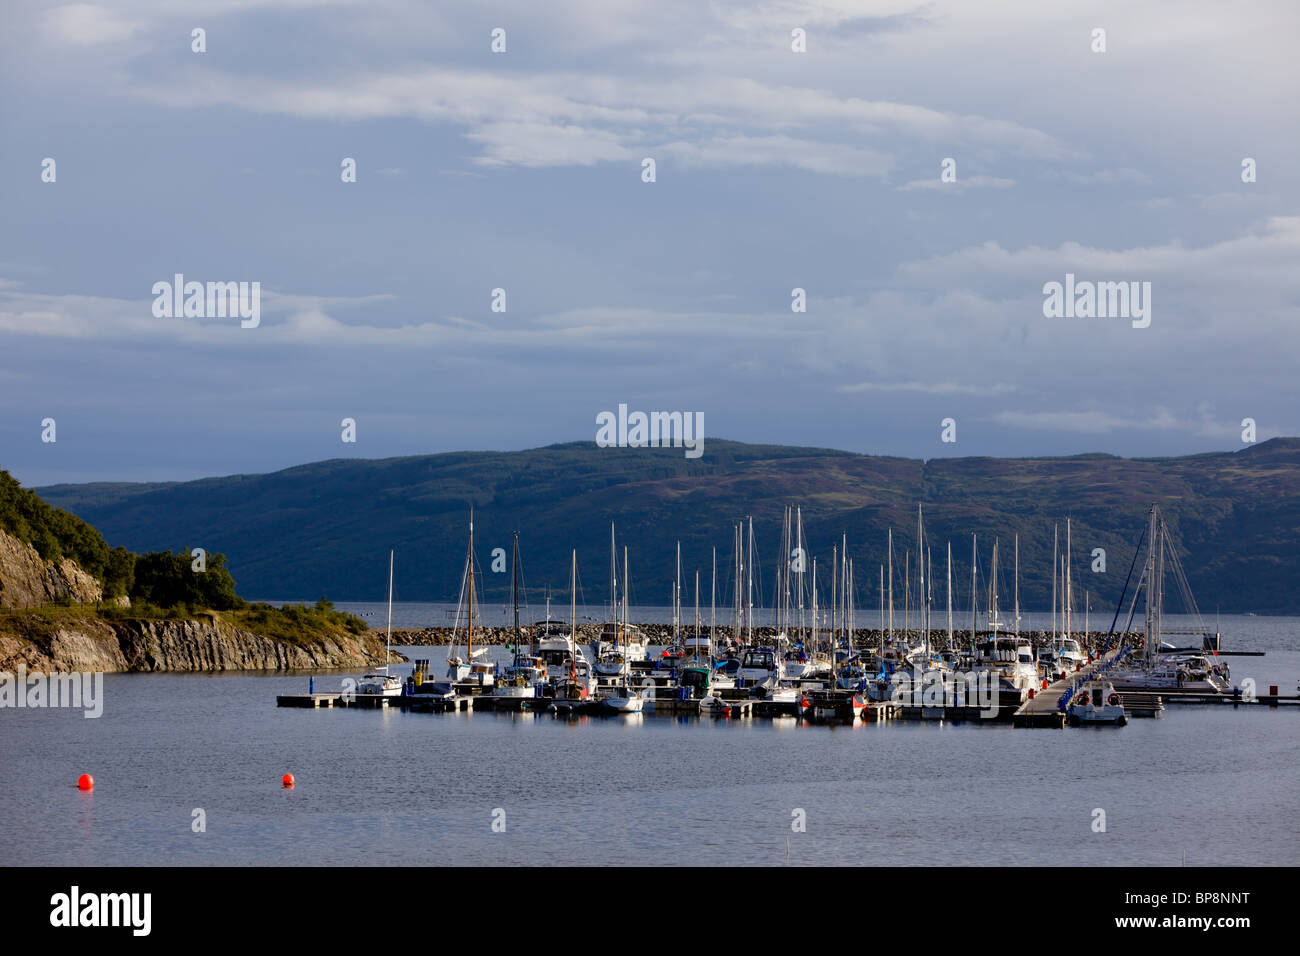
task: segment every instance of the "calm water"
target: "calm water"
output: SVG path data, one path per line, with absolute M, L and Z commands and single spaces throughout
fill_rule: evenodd
M 898 724 L 828 728 L 783 720 L 705 721 L 650 716 L 565 722 L 550 716 L 279 709 L 274 695 L 307 690 L 307 675 L 107 675 L 104 717 L 90 721 L 73 711 L 0 709 L 0 863 L 72 864 L 786 863 L 801 863 L 1109 863 L 1178 864 L 1185 849 L 1189 864 L 1300 863 L 1300 708 L 1179 707 L 1159 720 L 1134 720 L 1124 729 L 1025 730 L 981 725 Z M 1246 677 L 1293 692 L 1300 677 L 1300 618 L 1223 618 L 1224 647 L 1267 650 L 1267 657 L 1233 659 L 1234 683 Z M 416 607 L 395 608 L 403 626 L 438 623 Z M 74 788 L 79 773 L 94 773 L 97 790 L 85 795 Z M 1091 832 L 1093 808 L 1106 810 L 1107 833 Z M 807 833 L 791 832 L 793 809 L 806 811 Z M 206 833 L 191 832 L 193 809 L 206 810 Z M 492 809 L 505 809 L 506 833 L 492 832 Z M 317 690 L 335 689 L 342 674 L 316 676 Z M 284 772 L 297 775 L 295 790 L 279 787 Z

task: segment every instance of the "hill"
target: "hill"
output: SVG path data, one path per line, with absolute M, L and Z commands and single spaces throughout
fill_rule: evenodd
M 923 461 L 810 448 L 750 445 L 710 439 L 703 459 L 686 460 L 679 449 L 603 449 L 587 442 L 515 452 L 465 452 L 376 460 L 334 459 L 261 475 L 239 475 L 176 483 L 61 485 L 37 489 L 42 498 L 87 520 L 114 543 L 136 550 L 199 546 L 224 553 L 243 593 L 285 599 L 381 600 L 386 592 L 387 549 L 396 549 L 398 600 L 454 600 L 458 592 L 469 506 L 476 508 L 476 541 L 488 599 L 505 599 L 510 574 L 491 571 L 493 548 L 510 549 L 511 531 L 519 529 L 525 576 L 534 608 L 544 587 L 567 596 L 569 548 L 577 547 L 583 599 L 597 605 L 607 591 L 609 522 L 630 549 L 633 603 L 668 604 L 676 540 L 681 539 L 689 603 L 694 571 L 699 569 L 706 608 L 712 547 L 718 547 L 720 604 L 728 604 L 731 526 L 747 514 L 754 518 L 764 603 L 770 603 L 782 510 L 787 503 L 801 506 L 810 550 L 827 570 L 832 546 L 846 533 L 855 562 L 859 607 L 874 607 L 888 527 L 894 527 L 899 603 L 903 554 L 914 547 L 917 502 L 924 504 L 937 584 L 944 579 L 942 544 L 952 540 L 958 608 L 969 608 L 971 533 L 978 534 L 982 593 L 993 536 L 1001 536 L 1003 606 L 1009 605 L 1013 534 L 1020 534 L 1021 604 L 1038 609 L 1050 607 L 1053 524 L 1072 518 L 1075 581 L 1092 595 L 1094 613 L 1113 609 L 1152 501 L 1161 503 L 1203 612 L 1299 613 L 1300 439 L 1281 438 L 1237 451 L 1160 459 L 1127 459 L 1095 454 L 1055 458 L 951 458 Z M 1107 551 L 1106 573 L 1088 570 L 1095 547 Z

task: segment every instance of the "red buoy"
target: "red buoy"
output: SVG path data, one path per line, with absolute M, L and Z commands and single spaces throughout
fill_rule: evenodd
M 293 788 L 295 784 L 295 779 L 293 775 L 289 773 L 285 773 L 282 779 L 282 784 L 284 788 Z
M 89 774 L 82 774 L 78 780 L 78 789 L 85 791 L 91 791 L 94 787 L 94 778 Z

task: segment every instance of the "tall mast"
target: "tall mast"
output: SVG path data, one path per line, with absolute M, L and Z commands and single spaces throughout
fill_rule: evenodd
M 815 647 L 816 645 L 818 626 L 818 602 L 816 568 L 816 557 L 812 558 L 812 595 L 811 600 L 812 622 L 812 626 L 810 638 L 810 645 Z
M 513 625 L 515 649 L 516 655 L 519 650 L 520 627 L 519 620 L 518 585 L 518 531 L 513 533 L 512 556 L 512 591 Z
M 849 588 L 849 577 L 848 573 L 849 561 L 847 554 L 847 534 L 843 532 L 840 551 L 841 573 L 841 606 L 839 643 L 844 643 L 848 632 Z M 835 648 L 836 642 L 831 643 L 829 658 L 833 665 L 835 657 Z
M 467 642 L 467 663 L 473 663 L 472 643 L 473 611 L 474 599 L 474 587 L 473 508 L 471 507 L 469 530 L 469 544 L 467 560 L 468 592 L 468 619 Z
M 753 629 L 753 575 L 754 547 L 752 515 L 748 518 L 747 577 L 747 595 L 746 599 L 747 605 L 746 613 L 747 643 L 752 644 Z
M 951 543 L 949 540 L 947 546 L 947 625 L 948 635 L 947 646 L 950 650 L 954 648 L 953 611 L 952 604 L 952 566 Z
M 1020 637 L 1020 534 L 1016 533 L 1016 540 L 1016 637 Z
M 888 632 L 888 636 L 891 643 L 893 642 L 893 585 L 892 562 L 892 526 L 888 533 Z
M 618 634 L 618 628 L 617 624 L 619 603 L 617 586 L 616 561 L 615 524 L 611 521 L 610 537 L 611 545 L 610 568 L 610 593 L 611 597 L 610 614 L 610 622 L 614 625 L 616 638 Z
M 391 655 L 391 628 L 393 585 L 394 553 L 390 548 L 390 567 L 388 593 L 387 628 L 386 645 L 386 652 L 384 670 L 386 677 L 389 672 L 389 667 L 388 662 Z
M 918 622 L 923 626 L 924 640 L 924 651 L 928 659 L 929 647 L 929 633 L 928 608 L 925 604 L 926 590 L 926 556 L 922 517 L 922 505 L 918 502 L 918 538 L 917 536 L 919 573 L 918 582 L 918 606 L 919 616 L 923 619 Z
M 975 651 L 977 626 L 977 534 L 972 533 L 972 616 L 971 645 L 972 655 Z
M 995 536 L 992 555 L 992 562 L 990 576 L 990 624 L 995 636 L 1001 624 L 998 603 L 997 583 L 998 575 L 998 553 L 999 539 Z
M 839 564 L 838 547 L 833 545 L 832 576 L 831 601 L 831 624 L 828 636 L 828 646 L 833 648 L 836 635 L 838 603 L 838 592 L 837 594 Z
M 695 573 L 695 626 L 694 630 L 695 636 L 695 659 L 698 660 L 698 641 L 700 633 L 700 622 L 699 585 L 699 570 L 697 569 Z
M 1065 600 L 1064 604 L 1065 622 L 1065 636 L 1070 638 L 1072 631 L 1072 591 L 1071 564 L 1071 519 L 1067 517 L 1067 538 L 1065 554 Z
M 885 594 L 884 565 L 880 565 L 880 610 L 881 618 L 880 637 L 878 643 L 878 652 L 883 660 L 883 656 L 885 635 Z
M 806 563 L 806 557 L 803 547 L 803 537 L 801 513 L 801 506 L 796 511 L 796 547 L 799 559 L 797 578 L 799 621 L 800 641 L 804 640 L 806 627 L 805 612 L 804 567 Z
M 933 578 L 932 555 L 931 547 L 927 541 L 926 548 L 926 563 L 928 572 L 926 594 L 926 653 L 928 658 L 930 651 L 931 615 L 932 607 L 932 596 Z
M 737 644 L 741 643 L 741 620 L 743 561 L 741 554 L 741 545 L 740 526 L 738 522 L 733 531 L 733 639 Z
M 676 546 L 676 566 L 674 592 L 674 609 L 673 629 L 674 643 L 678 643 L 680 630 L 680 601 L 681 579 L 681 557 L 680 540 Z
M 628 604 L 629 581 L 628 572 L 628 549 L 625 544 L 623 551 L 623 564 L 624 568 L 623 591 L 623 627 L 625 631 L 629 623 Z
M 1054 525 L 1053 548 L 1052 602 L 1052 619 L 1053 643 L 1055 644 L 1058 638 L 1057 621 L 1057 587 L 1060 570 L 1059 564 L 1058 545 L 1059 525 Z
M 910 641 L 910 550 L 905 550 L 904 600 L 904 634 L 905 642 Z
M 576 628 L 576 548 L 572 551 L 571 566 L 571 630 L 570 639 L 572 645 L 570 649 L 570 669 L 571 679 L 576 679 L 576 659 L 577 651 Z
M 711 652 L 712 651 L 716 624 L 716 574 L 717 570 L 716 551 L 715 545 L 712 550 L 712 567 L 711 590 L 710 613 L 710 628 L 709 635 Z

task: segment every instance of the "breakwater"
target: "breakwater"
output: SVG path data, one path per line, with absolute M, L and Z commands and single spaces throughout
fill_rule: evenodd
M 432 626 L 434 627 L 393 629 L 391 643 L 395 646 L 450 646 L 454 640 L 463 645 L 465 637 L 463 629 L 454 635 L 452 626 Z M 513 643 L 515 630 L 509 626 L 488 626 L 475 629 L 474 644 L 501 646 Z M 654 623 L 637 625 L 653 645 L 667 645 L 672 643 L 673 626 L 669 624 Z M 853 645 L 858 648 L 869 648 L 880 645 L 882 634 L 880 628 L 856 628 L 853 633 Z M 601 622 L 580 622 L 576 627 L 579 643 L 590 644 L 598 639 L 605 624 Z M 1087 649 L 1099 649 L 1107 644 L 1107 635 L 1104 631 L 1072 635 Z M 914 645 L 924 640 L 924 632 L 920 630 L 896 628 L 893 633 L 895 640 Z M 1021 636 L 1031 640 L 1036 648 L 1051 644 L 1051 631 L 1022 630 Z M 754 640 L 760 644 L 773 638 L 777 629 L 769 625 L 753 627 Z M 1138 631 L 1123 635 L 1125 646 L 1141 647 L 1143 635 Z M 959 648 L 969 645 L 969 631 L 956 629 L 953 636 Z M 946 630 L 932 630 L 930 636 L 931 644 L 937 646 L 946 641 Z M 715 629 L 720 641 L 732 635 L 731 628 L 721 626 Z M 383 641 L 384 631 L 380 628 L 369 632 Z M 522 639 L 527 642 L 529 629 L 525 626 L 522 630 Z M 1120 635 L 1110 637 L 1111 647 L 1115 646 Z M 681 634 L 693 633 L 693 628 L 682 627 Z M 705 625 L 700 631 L 706 635 L 710 629 Z M 825 641 L 825 633 L 821 632 L 818 641 Z

